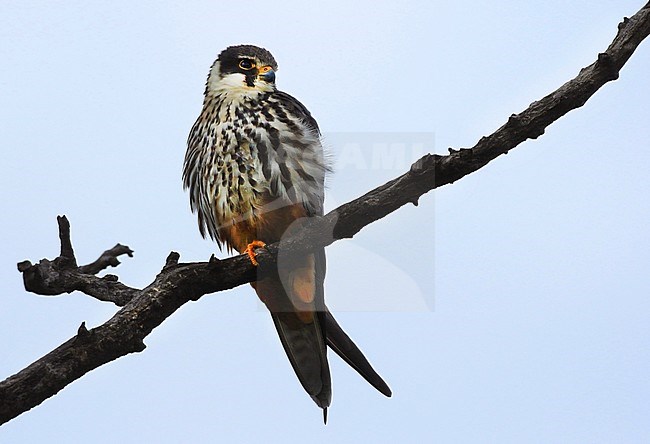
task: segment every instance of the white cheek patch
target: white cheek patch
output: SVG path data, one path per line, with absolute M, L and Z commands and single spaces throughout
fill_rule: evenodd
M 245 74 L 240 73 L 232 73 L 220 78 L 218 74 L 215 75 L 211 75 L 208 84 L 209 89 L 217 93 L 226 92 L 240 92 L 242 93 L 251 89 L 247 86 Z
M 259 79 L 255 78 L 253 87 L 247 85 L 246 76 L 242 73 L 231 73 L 220 77 L 218 71 L 220 66 L 216 63 L 210 73 L 207 84 L 208 91 L 216 95 L 222 94 L 238 96 L 240 99 L 244 97 L 256 98 L 259 93 L 266 92 L 270 92 L 274 90 L 274 85 Z

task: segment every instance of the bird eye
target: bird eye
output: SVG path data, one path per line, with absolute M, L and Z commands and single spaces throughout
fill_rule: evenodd
M 239 67 L 244 70 L 248 70 L 252 69 L 254 65 L 252 61 L 248 59 L 242 59 L 239 63 Z

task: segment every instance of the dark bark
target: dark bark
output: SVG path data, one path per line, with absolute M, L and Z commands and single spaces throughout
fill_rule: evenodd
M 323 216 L 311 220 L 296 236 L 258 251 L 259 268 L 253 267 L 245 254 L 220 261 L 213 258 L 208 262 L 178 264 L 178 253 L 170 253 L 162 270 L 150 285 L 143 289 L 131 288 L 119 282 L 116 276 L 96 277 L 96 273 L 110 266 L 119 265 L 118 256 L 133 253 L 128 247 L 119 244 L 103 253 L 96 262 L 81 267 L 77 266 L 71 241 L 68 221 L 64 216 L 58 219 L 62 254 L 52 261 L 44 259 L 34 266 L 27 260 L 17 265 L 22 273 L 26 290 L 40 295 L 57 295 L 77 290 L 103 301 L 110 301 L 122 307 L 112 318 L 99 327 L 87 330 L 84 324 L 79 327 L 78 334 L 15 375 L 0 383 L 0 425 L 37 405 L 92 369 L 125 355 L 144 350 L 144 338 L 183 304 L 207 294 L 229 289 L 254 280 L 274 261 L 280 249 L 282 253 L 309 249 L 319 246 L 326 246 L 339 239 L 352 237 L 364 227 L 409 203 L 417 205 L 419 197 L 430 190 L 453 182 L 475 171 L 528 139 L 535 139 L 544 133 L 545 128 L 571 110 L 580 107 L 605 83 L 617 79 L 620 70 L 641 42 L 650 32 L 650 2 L 632 17 L 620 23 L 617 35 L 605 52 L 600 54 L 595 62 L 581 70 L 578 76 L 518 114 L 513 114 L 504 125 L 469 149 L 451 150 L 447 156 L 429 154 L 414 163 L 408 172 Z

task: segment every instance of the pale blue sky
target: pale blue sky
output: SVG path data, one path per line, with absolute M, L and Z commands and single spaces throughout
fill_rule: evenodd
M 334 397 L 328 426 L 322 426 L 320 411 L 299 386 L 268 318 L 248 285 L 186 305 L 146 339 L 147 350 L 94 370 L 33 410 L 0 427 L 0 443 L 65 442 L 373 442 L 647 442 L 650 436 L 650 278 L 647 269 L 650 258 L 650 124 L 650 47 L 646 41 L 623 70 L 620 79 L 603 87 L 587 105 L 558 121 L 537 141 L 530 141 L 471 176 L 424 197 L 417 208 L 409 206 L 328 249 L 329 266 L 326 293 L 340 321 L 393 389 L 393 399 L 383 398 L 332 353 Z M 118 241 L 133 247 L 136 256 L 111 271 L 132 287 L 148 285 L 173 249 L 185 260 L 206 260 L 217 247 L 200 237 L 179 180 L 187 133 L 199 112 L 206 73 L 219 51 L 230 44 L 251 43 L 268 48 L 279 62 L 278 86 L 301 100 L 317 118 L 337 167 L 329 183 L 329 210 L 406 170 L 422 146 L 444 154 L 447 147 L 470 146 L 530 104 L 571 78 L 610 43 L 623 16 L 635 14 L 645 0 L 605 1 L 381 2 L 154 2 L 4 1 L 0 4 L 0 134 L 3 158 L 0 177 L 4 215 L 1 232 L 0 379 L 17 372 L 73 335 L 82 321 L 96 327 L 111 316 L 117 308 L 79 294 L 48 298 L 25 293 L 15 262 L 57 256 L 56 214 L 69 215 L 78 261 L 87 263 Z

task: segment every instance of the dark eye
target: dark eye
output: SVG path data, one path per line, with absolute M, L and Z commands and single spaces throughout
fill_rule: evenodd
M 247 59 L 242 59 L 239 63 L 239 67 L 244 70 L 249 70 L 253 68 L 254 66 L 253 62 L 251 60 Z

